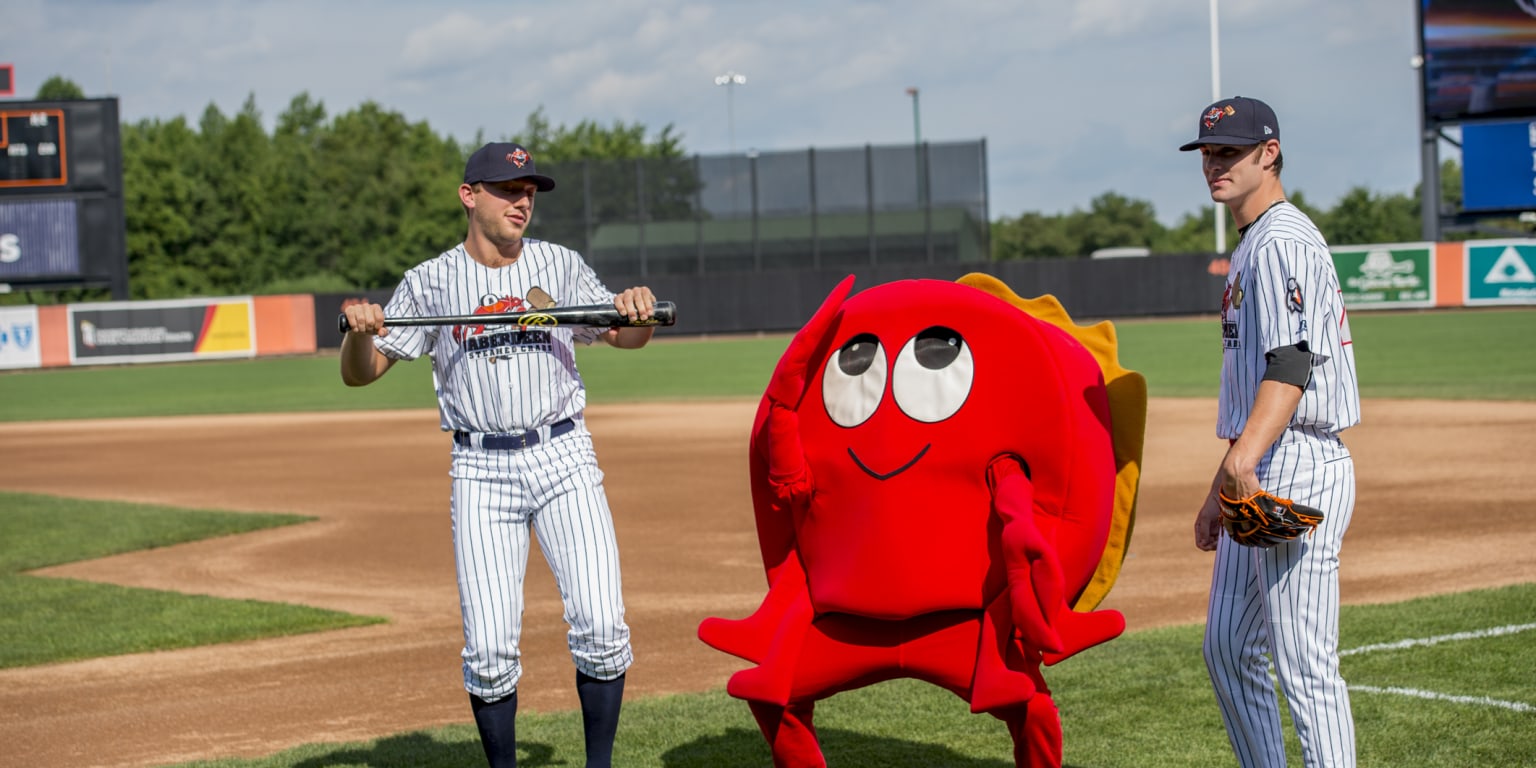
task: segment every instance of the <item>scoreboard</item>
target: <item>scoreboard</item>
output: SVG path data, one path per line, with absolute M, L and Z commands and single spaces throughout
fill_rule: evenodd
M 0 101 L 0 293 L 18 290 L 110 287 L 113 299 L 129 299 L 121 149 L 117 99 L 107 98 L 37 102 Z
M 63 186 L 68 182 L 64 109 L 50 109 L 14 110 L 0 106 L 0 172 L 0 188 Z

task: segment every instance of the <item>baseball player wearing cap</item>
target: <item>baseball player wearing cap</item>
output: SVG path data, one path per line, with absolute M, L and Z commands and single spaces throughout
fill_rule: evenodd
M 1323 236 L 1305 214 L 1285 200 L 1278 119 L 1268 104 L 1242 96 L 1215 102 L 1200 113 L 1197 138 L 1179 149 L 1201 151 L 1203 172 L 1212 199 L 1230 209 L 1239 233 L 1219 311 L 1224 349 L 1216 433 L 1230 443 L 1195 521 L 1195 546 L 1215 553 L 1204 646 L 1205 661 L 1232 747 L 1241 766 L 1285 767 L 1282 722 L 1269 672 L 1271 664 L 1289 708 L 1306 766 L 1354 766 L 1355 735 L 1348 692 L 1338 669 L 1339 551 L 1355 505 L 1353 460 L 1338 434 L 1361 420 L 1350 331 L 1332 258 Z M 1270 548 L 1242 547 L 1225 534 L 1219 520 L 1218 491 L 1239 499 L 1262 489 L 1324 511 L 1324 521 L 1312 534 Z
M 396 361 L 431 356 L 442 429 L 453 434 L 450 507 L 464 637 L 463 678 L 488 762 L 494 768 L 516 765 L 515 719 L 521 666 L 519 643 L 524 603 L 522 595 L 531 535 L 535 535 L 559 586 L 584 722 L 587 767 L 610 766 L 626 671 L 634 660 L 623 605 L 616 536 L 590 434 L 582 418 L 587 395 L 575 364 L 574 343 L 602 340 L 618 348 L 640 348 L 651 339 L 652 327 L 594 328 L 479 326 L 384 328 L 385 316 L 439 316 L 545 308 L 549 300 L 566 305 L 610 303 L 632 320 L 652 317 L 656 296 L 644 286 L 611 293 L 577 252 L 525 236 L 537 195 L 555 188 L 554 180 L 538 173 L 530 151 L 515 143 L 490 143 L 471 154 L 457 194 L 469 220 L 463 243 L 407 271 L 386 307 L 364 302 L 344 309 L 350 327 L 341 349 L 341 376 L 349 386 L 364 386 L 383 376 Z

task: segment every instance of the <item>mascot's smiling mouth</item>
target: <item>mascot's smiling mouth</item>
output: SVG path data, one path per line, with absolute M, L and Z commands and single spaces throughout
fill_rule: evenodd
M 924 446 L 921 451 L 904 465 L 890 472 L 882 474 L 871 469 L 861 461 L 852 448 L 848 448 L 848 453 L 856 465 L 867 474 L 876 479 L 882 481 L 900 474 L 913 466 L 924 456 L 931 446 L 931 444 Z

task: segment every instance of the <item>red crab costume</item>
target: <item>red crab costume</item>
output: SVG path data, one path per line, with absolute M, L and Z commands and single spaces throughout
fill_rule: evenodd
M 1121 634 L 1125 619 L 1115 610 L 1095 610 L 1117 577 L 1130 536 L 1145 421 L 1146 393 L 1143 377 L 1118 366 L 1112 326 L 1077 327 L 1051 296 L 1025 301 L 994 278 L 974 273 L 957 281 L 907 280 L 876 286 L 850 297 L 853 276 L 840 283 L 787 348 L 760 403 L 751 435 L 750 473 L 757 532 L 770 588 L 757 612 L 742 620 L 708 618 L 698 628 L 703 642 L 756 664 L 731 676 L 727 692 L 748 702 L 779 768 L 826 765 L 811 721 L 816 700 L 892 678 L 915 678 L 940 686 L 1008 725 L 1017 766 L 1061 765 L 1061 722 L 1040 669 Z

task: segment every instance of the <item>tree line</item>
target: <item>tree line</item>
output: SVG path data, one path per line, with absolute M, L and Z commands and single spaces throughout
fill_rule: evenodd
M 134 299 L 241 294 L 340 292 L 393 286 L 405 270 L 463 238 L 464 213 L 454 195 L 467 154 L 489 139 L 480 134 L 464 144 L 371 101 L 331 117 L 323 105 L 304 92 L 293 98 L 267 131 L 253 96 L 232 116 L 209 104 L 195 126 L 182 116 L 121 125 L 124 197 L 130 290 Z M 1187 214 L 1171 228 L 1159 223 L 1150 203 L 1106 192 L 1084 209 L 1061 214 L 1024 213 L 991 221 L 992 259 L 1077 258 L 1103 247 L 1142 246 L 1157 254 L 1213 251 L 1214 208 Z M 669 125 L 653 136 L 640 124 L 582 122 L 574 126 L 553 126 L 539 108 L 515 136 L 493 138 L 524 143 L 539 159 L 542 170 L 560 163 L 648 158 L 676 171 L 646 182 L 660 188 L 667 219 L 693 216 L 691 198 L 698 185 L 681 139 Z M 1421 239 L 1419 195 L 1378 195 L 1362 187 L 1352 190 L 1330 209 L 1319 209 L 1297 191 L 1289 199 L 1312 216 L 1332 244 L 1415 241 Z M 1440 173 L 1445 210 L 1460 208 L 1460 173 L 1453 160 Z M 37 100 L 85 98 L 74 83 L 56 76 L 42 85 Z M 92 291 L 72 291 L 57 300 L 97 298 Z M 559 242 L 561 219 L 551 219 L 554 230 L 537 233 Z

